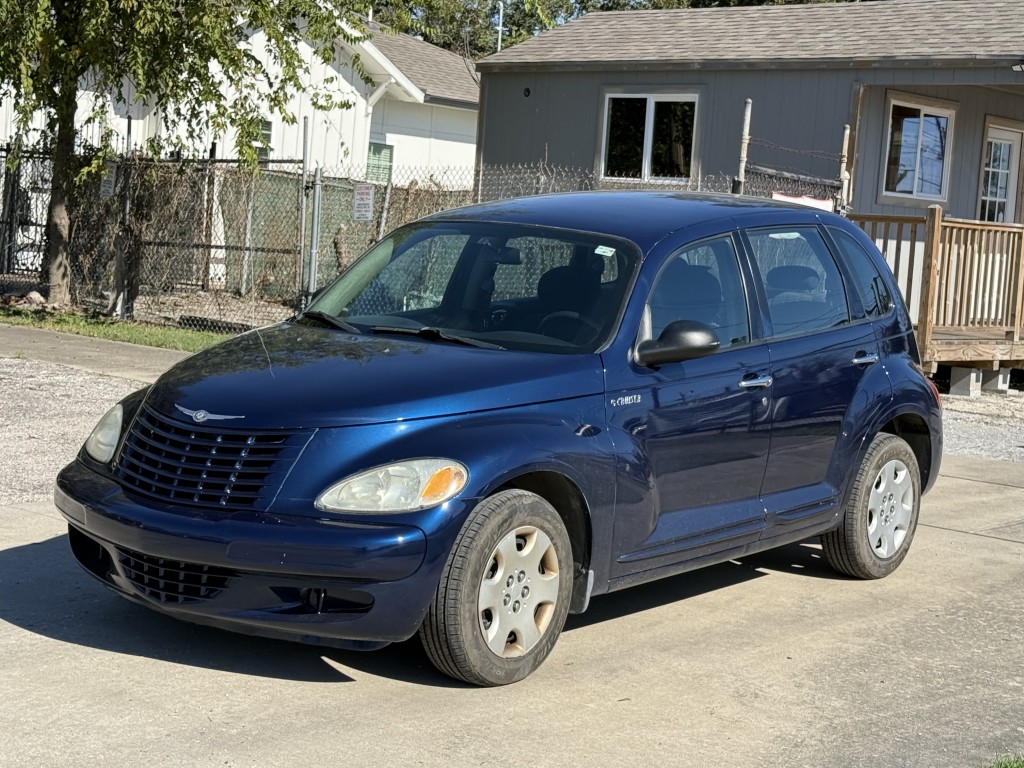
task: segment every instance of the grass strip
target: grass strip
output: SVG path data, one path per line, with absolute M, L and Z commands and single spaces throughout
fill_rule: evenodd
M 196 352 L 230 337 L 226 334 L 123 321 L 104 317 L 51 312 L 46 310 L 30 310 L 14 307 L 0 308 L 0 323 L 31 327 L 147 346 L 191 352 Z

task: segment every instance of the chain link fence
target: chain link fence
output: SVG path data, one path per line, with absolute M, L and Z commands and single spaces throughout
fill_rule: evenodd
M 41 152 L 23 151 L 15 145 L 0 146 L 0 254 L 0 279 L 4 286 L 30 290 L 36 287 L 45 249 L 45 234 L 51 183 L 49 158 Z
M 301 162 L 280 161 L 263 164 L 256 174 L 240 168 L 235 162 L 216 160 L 158 161 L 127 154 L 74 189 L 72 196 L 70 246 L 73 303 L 81 310 L 128 319 L 205 330 L 234 332 L 286 319 L 388 231 L 426 215 L 477 202 L 577 190 L 648 188 L 729 193 L 735 180 L 723 174 L 672 182 L 643 183 L 601 180 L 592 170 L 537 164 L 434 169 L 392 168 L 383 176 L 380 168 L 348 167 L 321 169 L 304 175 Z M 45 288 L 45 231 L 50 185 L 49 162 L 41 153 L 21 152 L 18 165 L 4 163 L 0 225 L 0 291 L 11 295 Z M 744 193 L 769 198 L 773 193 L 835 199 L 840 183 L 748 165 Z

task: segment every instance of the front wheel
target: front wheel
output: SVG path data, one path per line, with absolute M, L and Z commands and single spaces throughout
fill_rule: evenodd
M 839 528 L 825 534 L 821 538 L 824 553 L 829 564 L 839 572 L 858 578 L 875 579 L 887 576 L 899 566 L 907 554 L 915 532 L 919 514 L 921 490 L 920 473 L 915 454 L 905 441 L 892 434 L 880 433 L 872 440 L 855 480 L 843 520 Z
M 447 562 L 436 593 L 419 633 L 431 662 L 444 674 L 474 684 L 492 687 L 522 680 L 541 664 L 552 650 L 567 617 L 573 576 L 571 546 L 563 522 L 554 508 L 539 496 L 519 489 L 501 492 L 481 502 L 464 525 Z

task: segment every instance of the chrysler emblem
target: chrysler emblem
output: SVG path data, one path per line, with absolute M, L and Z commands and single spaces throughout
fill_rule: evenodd
M 242 415 L 232 415 L 214 414 L 202 409 L 196 410 L 192 410 L 179 405 L 175 403 L 175 408 L 179 411 L 188 416 L 196 423 L 203 423 L 209 420 L 228 420 L 241 419 L 246 418 Z

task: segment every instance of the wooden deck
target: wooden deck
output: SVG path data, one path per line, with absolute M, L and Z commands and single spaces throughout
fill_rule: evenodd
M 932 373 L 939 364 L 995 369 L 1024 367 L 1024 229 L 1024 225 L 994 223 L 944 218 L 940 206 L 931 206 L 924 217 L 904 217 L 854 214 L 850 216 L 876 243 L 892 269 L 911 312 L 925 364 Z

